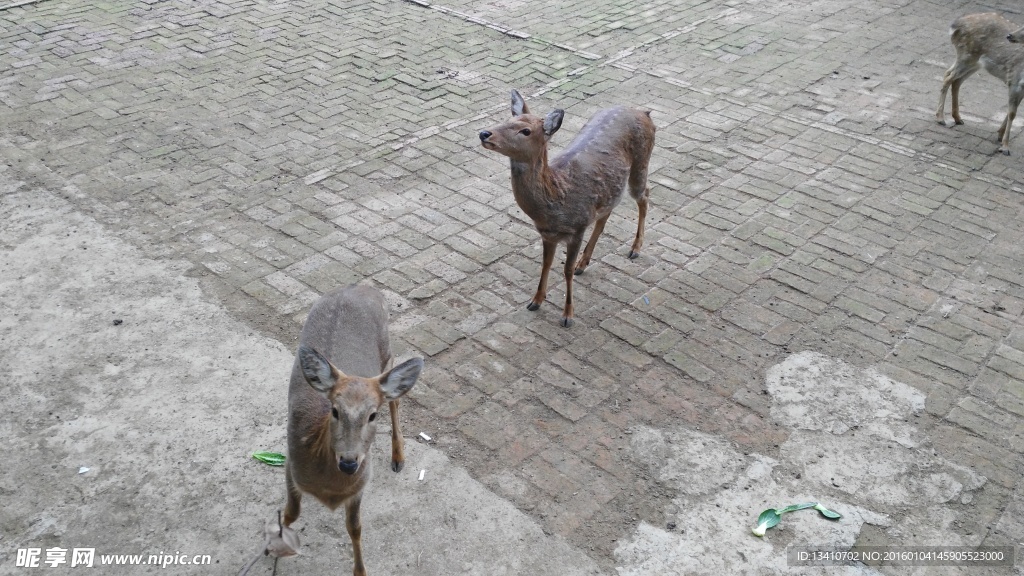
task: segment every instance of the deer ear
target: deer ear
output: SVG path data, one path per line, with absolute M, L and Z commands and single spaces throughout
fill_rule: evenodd
M 298 361 L 304 377 L 311 387 L 324 394 L 328 393 L 333 387 L 336 381 L 334 370 L 328 360 L 315 350 L 309 346 L 301 345 L 298 351 Z
M 412 358 L 395 367 L 378 377 L 380 388 L 386 400 L 391 401 L 398 399 L 410 390 L 416 382 L 423 367 L 423 360 L 420 358 Z
M 549 137 L 559 130 L 564 116 L 564 111 L 560 109 L 556 109 L 548 114 L 544 119 L 543 126 L 545 136 Z
M 511 109 L 513 117 L 530 113 L 524 99 L 522 97 L 514 88 L 511 92 Z

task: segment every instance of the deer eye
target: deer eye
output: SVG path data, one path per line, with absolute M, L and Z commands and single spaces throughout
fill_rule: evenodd
M 377 417 L 377 413 L 375 412 L 369 415 L 368 421 L 370 422 L 374 422 Z
M 339 417 L 339 413 L 336 407 L 333 407 L 332 410 L 332 416 L 334 419 L 338 419 Z
M 520 129 L 519 133 L 526 136 L 530 136 L 531 135 L 531 131 L 529 128 L 525 128 L 521 130 Z

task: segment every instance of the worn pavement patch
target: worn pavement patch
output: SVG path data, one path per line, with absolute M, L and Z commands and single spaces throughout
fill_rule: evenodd
M 985 534 L 963 534 L 953 526 L 960 514 L 969 514 L 974 496 L 988 479 L 935 453 L 930 440 L 914 423 L 924 408 L 924 394 L 869 368 L 865 370 L 814 352 L 801 352 L 768 370 L 766 380 L 772 419 L 793 432 L 780 447 L 778 458 L 738 451 L 726 441 L 691 429 L 636 429 L 631 442 L 637 461 L 648 466 L 678 492 L 667 515 L 677 528 L 670 530 L 644 523 L 615 551 L 622 575 L 665 573 L 722 573 L 819 574 L 822 568 L 799 568 L 787 566 L 787 546 L 846 549 L 858 543 L 865 525 L 881 530 L 893 544 L 923 546 L 977 546 L 984 543 Z M 761 510 L 816 500 L 844 516 L 834 523 L 814 513 L 791 513 L 762 540 L 749 533 Z M 835 574 L 875 574 L 873 567 L 836 568 Z M 963 567 L 927 567 L 928 574 L 959 574 Z M 883 568 L 889 574 L 918 574 L 925 567 Z M 1005 567 L 978 571 L 973 573 L 1008 573 Z
M 0 428 L 7 456 L 1 481 L 0 566 L 14 567 L 18 548 L 95 548 L 97 567 L 104 554 L 158 554 L 211 555 L 212 566 L 174 566 L 174 573 L 233 574 L 257 551 L 262 525 L 284 501 L 284 475 L 249 458 L 252 450 L 284 450 L 287 382 L 293 353 L 280 343 L 259 335 L 206 298 L 181 262 L 153 261 L 48 190 L 15 191 L 20 184 L 9 182 L 0 203 L 0 330 L 0 368 L 7 381 Z M 376 478 L 363 502 L 364 554 L 371 574 L 594 574 L 593 562 L 482 486 L 437 449 L 407 441 L 407 466 L 399 476 L 389 472 L 386 427 L 375 446 Z M 280 561 L 279 574 L 308 574 L 351 569 L 351 548 L 342 517 L 309 500 L 298 523 L 304 555 Z M 272 563 L 265 558 L 250 574 L 270 573 Z

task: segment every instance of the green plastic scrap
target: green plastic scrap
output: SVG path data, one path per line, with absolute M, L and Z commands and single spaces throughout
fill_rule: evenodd
M 753 534 L 759 537 L 763 537 L 767 529 L 778 525 L 781 520 L 781 515 L 793 511 L 809 508 L 813 508 L 819 511 L 822 516 L 833 520 L 841 518 L 840 514 L 830 510 L 819 503 L 813 502 L 809 503 L 794 504 L 781 509 L 766 509 L 758 516 L 758 525 L 752 530 Z
M 286 458 L 283 454 L 273 452 L 257 451 L 252 454 L 253 458 L 268 465 L 275 466 L 283 466 L 285 462 Z

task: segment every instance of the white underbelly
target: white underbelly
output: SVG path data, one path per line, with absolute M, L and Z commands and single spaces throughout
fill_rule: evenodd
M 982 56 L 979 61 L 989 73 L 998 78 L 1005 81 L 1006 77 L 1006 68 L 998 62 L 991 59 L 986 56 Z

